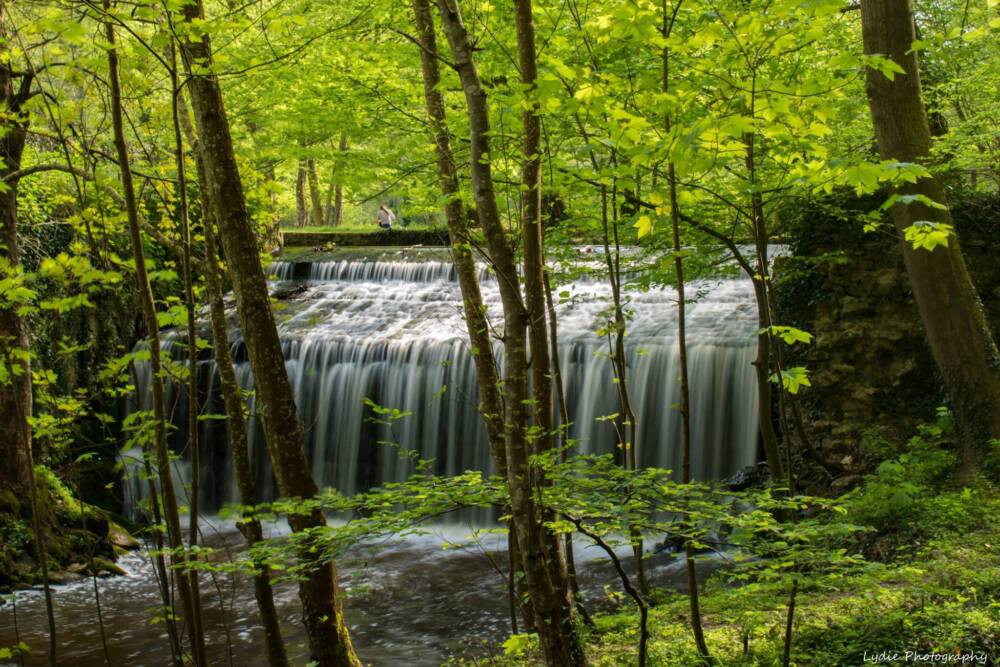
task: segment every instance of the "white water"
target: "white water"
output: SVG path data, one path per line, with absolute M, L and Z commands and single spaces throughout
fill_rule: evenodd
M 444 474 L 491 469 L 483 424 L 477 412 L 478 390 L 461 312 L 461 296 L 450 263 L 433 261 L 330 261 L 303 266 L 279 261 L 271 268 L 278 288 L 287 288 L 295 276 L 306 288 L 277 311 L 289 374 L 308 439 L 308 451 L 318 482 L 349 494 L 386 481 L 401 481 L 414 471 L 414 463 L 399 456 L 396 446 L 435 461 L 434 471 Z M 756 460 L 756 400 L 752 363 L 757 323 L 750 281 L 730 279 L 692 284 L 689 288 L 688 328 L 693 439 L 692 475 L 701 479 L 719 479 Z M 625 291 L 631 318 L 627 335 L 628 383 L 638 422 L 637 451 L 641 465 L 680 469 L 680 434 L 675 291 Z M 560 359 L 572 425 L 570 431 L 583 452 L 613 452 L 616 440 L 613 422 L 600 419 L 619 410 L 606 339 L 594 333 L 607 322 L 610 288 L 590 279 L 559 288 L 572 296 L 558 308 Z M 207 511 L 237 500 L 222 421 L 204 421 L 201 434 L 203 503 Z M 260 426 L 251 418 L 251 442 L 261 500 L 275 496 Z M 215 362 L 203 361 L 199 372 L 206 414 L 222 413 Z M 362 399 L 413 413 L 390 427 L 371 423 L 371 414 Z M 496 332 L 503 329 L 497 285 L 482 271 L 483 296 Z M 170 389 L 176 446 L 182 448 L 186 406 L 183 389 Z M 254 384 L 237 332 L 233 332 L 233 346 L 240 383 L 249 390 Z M 136 368 L 140 405 L 149 406 L 148 366 Z M 167 334 L 165 350 L 183 354 Z M 499 342 L 494 347 L 502 362 Z

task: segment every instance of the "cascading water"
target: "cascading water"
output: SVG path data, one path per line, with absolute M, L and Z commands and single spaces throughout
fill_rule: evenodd
M 346 261 L 277 262 L 270 268 L 277 292 L 295 295 L 281 302 L 277 312 L 288 372 L 307 434 L 307 450 L 318 482 L 349 494 L 389 481 L 401 481 L 414 471 L 413 457 L 400 456 L 403 451 L 416 452 L 417 459 L 433 459 L 435 472 L 446 474 L 491 468 L 484 427 L 478 412 L 478 390 L 461 312 L 461 294 L 449 261 Z M 748 279 L 723 279 L 691 284 L 688 329 L 693 441 L 692 474 L 698 479 L 718 479 L 756 461 L 756 396 L 752 364 L 757 324 L 752 287 Z M 632 315 L 627 337 L 628 383 L 638 423 L 637 448 L 640 465 L 679 469 L 681 460 L 675 293 L 668 288 L 625 292 Z M 559 307 L 559 353 L 571 423 L 570 432 L 582 452 L 614 452 L 615 426 L 606 416 L 619 411 L 607 341 L 594 333 L 604 325 L 611 289 L 599 281 L 584 279 L 561 288 L 571 294 Z M 237 498 L 223 420 L 201 421 L 202 507 L 209 511 Z M 261 501 L 276 496 L 261 428 L 251 416 L 248 428 Z M 199 364 L 199 383 L 204 415 L 223 412 L 215 363 L 207 359 Z M 186 401 L 183 388 L 167 382 L 174 450 L 183 450 Z M 497 286 L 482 269 L 483 296 L 495 328 L 501 330 L 502 315 Z M 412 413 L 390 425 L 375 423 L 364 399 Z M 248 391 L 254 382 L 237 332 L 231 342 L 240 383 Z M 145 363 L 136 364 L 137 407 L 149 407 L 149 370 Z M 165 355 L 182 348 L 169 333 L 164 338 Z M 133 481 L 132 506 L 141 491 Z M 177 474 L 187 477 L 183 460 Z M 494 347 L 502 363 L 502 347 Z

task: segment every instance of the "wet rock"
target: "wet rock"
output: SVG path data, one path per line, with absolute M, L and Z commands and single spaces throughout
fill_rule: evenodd
M 130 551 L 139 548 L 140 544 L 126 529 L 114 522 L 109 522 L 108 531 L 108 536 L 109 540 L 113 546 L 119 549 Z
M 285 301 L 294 299 L 308 290 L 308 285 L 299 284 L 279 287 L 272 292 L 272 296 L 279 301 Z
M 124 569 L 112 561 L 102 558 L 94 558 L 94 568 L 96 569 L 98 576 L 124 576 L 128 573 Z
M 766 462 L 762 461 L 750 466 L 746 466 L 724 480 L 721 484 L 726 488 L 732 491 L 739 491 L 766 486 L 770 478 L 770 472 Z
M 68 570 L 59 570 L 49 573 L 49 580 L 51 584 L 57 584 L 59 585 L 71 583 L 81 580 L 83 577 L 80 573 L 72 572 Z

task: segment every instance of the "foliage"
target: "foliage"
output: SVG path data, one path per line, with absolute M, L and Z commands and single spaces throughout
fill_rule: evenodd
M 134 487 L 156 484 L 133 456 L 147 450 L 158 426 L 146 408 L 117 419 L 119 402 L 138 395 L 132 381 L 150 356 L 135 318 L 137 290 L 116 165 L 109 148 L 104 21 L 116 24 L 143 235 L 160 330 L 181 326 L 206 299 L 204 277 L 196 266 L 191 304 L 181 298 L 182 194 L 190 201 L 194 257 L 202 257 L 206 217 L 195 177 L 181 191 L 173 124 L 174 102 L 187 114 L 185 95 L 173 95 L 166 56 L 177 38 L 211 36 L 252 224 L 268 251 L 275 229 L 296 219 L 295 185 L 304 164 L 316 165 L 324 206 L 339 188 L 346 201 L 343 231 L 371 232 L 374 208 L 386 200 L 412 229 L 440 229 L 442 201 L 423 103 L 419 51 L 412 41 L 408 2 L 286 0 L 240 3 L 207 2 L 204 21 L 180 22 L 181 2 L 81 3 L 42 0 L 4 4 L 0 60 L 35 86 L 20 116 L 0 109 L 3 123 L 29 123 L 31 136 L 20 166 L 39 170 L 0 190 L 16 193 L 19 262 L 0 253 L 0 308 L 27 324 L 30 350 L 2 341 L 0 387 L 8 388 L 30 359 L 33 408 L 30 418 L 44 511 L 81 530 L 51 542 L 56 561 L 106 528 L 106 515 L 78 500 L 67 481 L 89 466 L 103 469 L 99 496 L 107 501 L 122 469 Z M 549 264 L 555 284 L 587 276 L 644 289 L 678 282 L 675 259 L 682 258 L 688 278 L 746 273 L 770 290 L 769 243 L 789 231 L 791 209 L 820 208 L 847 238 L 890 235 L 884 214 L 891 206 L 945 206 L 920 196 L 885 192 L 936 174 L 954 191 L 979 196 L 1000 184 L 995 92 L 1000 78 L 997 4 L 944 0 L 918 6 L 916 43 L 934 135 L 933 159 L 922 165 L 879 159 L 873 150 L 862 81 L 869 68 L 893 79 L 902 69 L 883 55 L 861 55 L 856 12 L 841 0 L 552 1 L 532 3 L 540 41 L 538 85 L 526 89 L 511 72 L 516 36 L 510 3 L 462 1 L 493 122 L 490 160 L 506 231 L 520 242 L 523 111 L 537 104 L 544 130 L 542 188 Z M 796 623 L 795 659 L 816 664 L 854 662 L 869 643 L 934 648 L 996 646 L 997 588 L 992 547 L 971 550 L 960 539 L 972 534 L 996 544 L 994 489 L 979 480 L 958 486 L 951 420 L 944 412 L 902 448 L 872 432 L 862 489 L 839 500 L 791 494 L 779 487 L 736 493 L 706 481 L 682 485 L 665 469 L 624 470 L 614 459 L 553 451 L 531 461 L 550 530 L 626 550 L 641 536 L 662 535 L 727 560 L 726 572 L 711 583 L 704 602 L 710 641 L 724 664 L 770 664 L 779 660 L 785 599 L 794 581 L 803 611 Z M 472 508 L 495 518 L 508 504 L 505 481 L 474 470 L 452 477 L 434 476 L 432 463 L 412 460 L 414 477 L 348 498 L 329 488 L 316 498 L 286 499 L 224 512 L 273 520 L 322 511 L 339 519 L 332 525 L 256 544 L 247 559 L 228 560 L 203 547 L 186 568 L 247 572 L 263 565 L 283 577 L 306 577 L 311 566 L 383 536 L 409 534 L 453 511 Z M 758 332 L 782 361 L 762 371 L 787 399 L 814 391 L 844 369 L 816 368 L 802 360 L 824 335 L 778 309 L 781 318 Z M 665 592 L 654 611 L 653 662 L 682 665 L 697 660 L 680 619 L 686 599 Z M 445 68 L 442 84 L 465 210 L 472 200 L 464 93 L 452 68 Z M 631 610 L 597 620 L 594 664 L 622 664 L 631 659 L 636 637 Z M 21 500 L 0 488 L 0 565 L 6 570 L 31 544 Z M 957 231 L 945 224 L 921 220 L 903 232 L 904 241 L 928 253 L 950 245 Z M 190 381 L 181 348 L 206 351 L 207 341 L 173 336 L 163 371 L 169 384 Z M 625 339 L 633 313 L 627 298 L 608 306 L 593 335 Z M 842 247 L 798 263 L 802 301 L 815 299 L 810 268 L 846 265 Z M 504 644 L 508 660 L 529 660 L 535 649 L 532 637 L 518 636 Z M 378 423 L 389 427 L 409 413 L 369 403 Z M 981 469 L 988 475 L 1000 470 L 1000 447 L 995 442 Z M 190 175 L 199 171 L 189 136 L 180 159 Z M 675 254 L 668 223 L 676 213 L 683 248 Z M 938 399 L 937 387 L 920 387 L 925 401 Z
M 997 659 L 1000 642 L 1000 556 L 997 552 L 1000 527 L 996 489 L 985 482 L 975 488 L 952 489 L 954 455 L 950 450 L 951 423 L 947 411 L 942 410 L 936 422 L 926 426 L 908 443 L 906 453 L 884 462 L 859 490 L 830 506 L 844 511 L 810 515 L 804 524 L 772 523 L 773 515 L 759 524 L 784 531 L 790 540 L 809 538 L 805 550 L 789 552 L 797 563 L 780 576 L 774 576 L 786 554 L 767 553 L 769 548 L 781 548 L 776 534 L 768 533 L 756 552 L 765 557 L 743 561 L 735 552 L 725 552 L 722 559 L 732 562 L 708 579 L 701 598 L 708 644 L 712 647 L 715 664 L 741 666 L 781 664 L 790 574 L 798 583 L 792 654 L 792 664 L 854 665 L 881 651 L 949 654 L 960 650 L 968 664 L 989 664 Z M 687 626 L 688 600 L 683 593 L 658 590 L 651 616 L 650 665 L 698 664 L 699 658 Z M 589 638 L 590 657 L 595 665 L 633 664 L 637 633 L 636 616 L 628 602 L 620 602 L 620 609 L 598 615 Z M 531 637 L 522 635 L 510 639 L 492 665 L 536 664 Z M 865 561 L 855 549 L 890 538 L 901 548 L 884 552 L 883 562 Z M 894 488 L 909 496 L 892 500 Z

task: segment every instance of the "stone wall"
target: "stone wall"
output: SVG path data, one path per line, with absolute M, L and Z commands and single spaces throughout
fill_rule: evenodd
M 449 242 L 448 230 L 408 230 L 404 228 L 395 228 L 391 230 L 379 230 L 375 229 L 371 232 L 315 232 L 288 230 L 283 231 L 283 241 L 285 246 L 296 247 L 316 247 L 329 245 L 343 247 L 378 246 L 407 246 L 414 245 L 437 246 L 447 246 Z
M 932 419 L 935 407 L 945 402 L 935 365 L 927 347 L 894 230 L 888 221 L 873 233 L 863 233 L 861 215 L 877 208 L 882 198 L 848 198 L 812 205 L 788 217 L 791 256 L 776 262 L 776 301 L 780 322 L 807 330 L 816 336 L 812 345 L 791 348 L 789 365 L 805 365 L 810 369 L 812 385 L 801 397 L 810 436 L 822 457 L 851 473 L 865 470 L 876 458 L 866 459 L 866 452 L 905 442 L 919 423 Z M 1000 330 L 1000 196 L 977 196 L 955 200 L 951 208 L 966 257 L 995 332 Z

